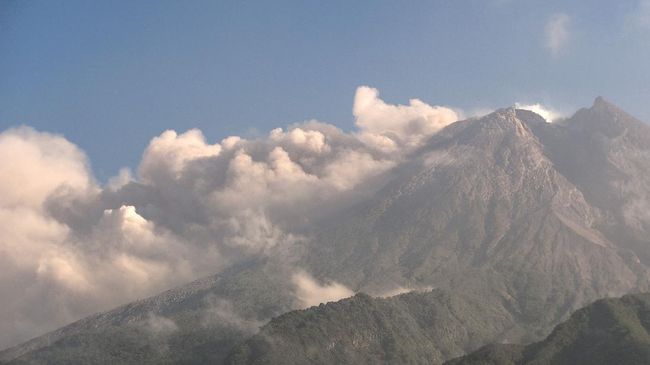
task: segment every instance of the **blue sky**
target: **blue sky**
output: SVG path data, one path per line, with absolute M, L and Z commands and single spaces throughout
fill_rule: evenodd
M 348 130 L 353 128 L 352 103 L 356 86 L 369 85 L 378 88 L 387 102 L 404 103 L 414 96 L 434 105 L 447 105 L 467 111 L 525 103 L 539 102 L 566 113 L 590 104 L 594 97 L 601 94 L 647 122 L 650 118 L 650 1 L 528 1 L 524 0 L 444 1 L 105 1 L 22 1 L 0 0 L 0 130 L 25 123 L 43 131 L 61 133 L 86 151 L 98 177 L 103 180 L 115 174 L 120 166 L 136 167 L 149 140 L 166 129 L 185 130 L 199 127 L 212 142 L 230 135 L 265 135 L 270 129 L 313 118 L 332 123 Z

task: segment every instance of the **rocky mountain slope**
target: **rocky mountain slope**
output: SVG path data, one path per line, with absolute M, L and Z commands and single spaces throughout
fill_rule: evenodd
M 527 342 L 540 339 L 574 310 L 598 298 L 648 290 L 650 259 L 650 160 L 650 128 L 599 97 L 591 108 L 579 110 L 573 117 L 550 124 L 532 112 L 507 108 L 481 118 L 457 122 L 440 131 L 407 161 L 397 167 L 383 189 L 365 201 L 315 224 L 312 232 L 300 232 L 308 238 L 293 248 L 302 255 L 290 265 L 304 269 L 320 279 L 336 280 L 355 291 L 381 295 L 390 291 L 435 287 L 432 293 L 417 293 L 386 299 L 373 299 L 362 295 L 339 303 L 288 314 L 274 319 L 256 336 L 236 347 L 228 359 L 233 363 L 298 362 L 309 358 L 319 363 L 397 362 L 410 363 L 441 362 L 491 342 Z M 188 362 L 222 361 L 236 344 L 252 334 L 269 318 L 296 307 L 282 258 L 258 261 L 202 282 L 86 319 L 0 354 L 0 360 L 41 364 L 51 358 L 63 363 L 106 362 Z M 237 319 L 205 326 L 205 313 L 212 311 Z M 163 328 L 177 326 L 165 339 L 144 333 L 148 327 Z M 233 331 L 232 323 L 247 324 Z
M 0 353 L 0 362 L 15 364 L 106 364 L 220 363 L 234 345 L 257 332 L 258 328 L 269 319 L 292 308 L 291 296 L 286 285 L 275 279 L 281 275 L 277 268 L 264 261 L 250 261 L 237 266 L 227 272 L 199 280 L 179 288 L 170 290 L 153 297 L 137 301 L 104 313 L 91 316 L 33 340 Z
M 531 339 L 545 334 L 572 311 L 595 299 L 647 288 L 648 270 L 637 241 L 609 230 L 609 222 L 626 222 L 620 211 L 608 211 L 591 202 L 574 181 L 579 181 L 580 172 L 573 172 L 571 180 L 557 168 L 556 155 L 550 152 L 561 136 L 545 144 L 555 133 L 560 134 L 582 120 L 583 110 L 563 125 L 550 124 L 531 112 L 506 108 L 480 119 L 455 123 L 437 134 L 383 191 L 348 215 L 331 220 L 320 232 L 309 251 L 315 253 L 305 257 L 305 265 L 324 277 L 330 277 L 371 292 L 389 285 L 407 287 L 433 286 L 481 298 L 495 297 L 516 319 L 515 331 L 508 337 L 517 338 L 522 326 Z M 600 118 L 637 127 L 639 123 L 601 112 L 603 101 L 599 101 L 589 110 Z M 587 171 L 600 171 L 607 159 L 583 162 Z M 641 155 L 646 144 L 625 143 L 629 155 Z M 607 182 L 595 183 L 586 178 L 584 184 L 602 184 L 603 189 L 614 189 Z M 631 168 L 637 179 L 650 170 Z M 638 203 L 631 197 L 622 197 L 621 205 Z M 639 237 L 650 237 L 643 226 L 639 224 Z M 642 187 L 637 195 L 648 193 Z M 572 138 L 563 143 L 572 144 Z
M 473 365 L 566 364 L 650 364 L 650 294 L 634 294 L 615 299 L 606 299 L 600 300 L 576 312 L 565 322 L 559 325 L 547 338 L 542 341 L 525 346 L 515 345 L 490 345 L 464 357 L 447 362 L 448 365 Z

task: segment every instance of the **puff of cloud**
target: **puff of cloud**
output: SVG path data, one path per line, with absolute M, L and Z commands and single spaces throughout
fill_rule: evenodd
M 201 314 L 201 322 L 202 326 L 208 328 L 215 325 L 224 326 L 224 325 L 246 333 L 255 333 L 265 322 L 249 318 L 245 318 L 237 313 L 237 309 L 230 301 L 214 296 L 208 296 L 205 300 L 206 309 L 203 310 Z
M 360 137 L 364 142 L 385 152 L 394 152 L 400 148 L 412 148 L 417 147 L 423 143 L 425 139 L 446 126 L 458 120 L 459 116 L 455 111 L 449 108 L 438 106 L 432 106 L 418 99 L 411 99 L 408 105 L 390 105 L 380 99 L 378 90 L 367 86 L 360 86 L 356 91 L 353 108 L 356 126 L 360 129 Z
M 416 287 L 408 287 L 398 286 L 389 290 L 383 291 L 379 293 L 373 295 L 382 298 L 387 298 L 404 294 L 412 292 L 423 292 L 430 291 L 434 289 L 432 286 Z
M 152 312 L 149 312 L 146 319 L 144 323 L 144 328 L 150 335 L 155 336 L 166 336 L 171 334 L 177 331 L 178 327 L 176 323 L 171 319 L 167 318 L 163 316 L 157 315 Z
M 321 131 L 305 129 L 299 127 L 295 127 L 285 134 L 281 128 L 277 128 L 271 131 L 269 136 L 270 140 L 282 144 L 287 142 L 293 145 L 298 146 L 310 152 L 319 154 L 330 148 L 325 141 L 326 137 Z
M 292 277 L 292 281 L 295 287 L 295 296 L 299 301 L 302 308 L 306 308 L 320 304 L 334 301 L 353 296 L 354 292 L 342 284 L 335 282 L 329 282 L 321 284 L 304 271 L 296 272 Z
M 129 183 L 135 180 L 129 168 L 121 168 L 117 174 L 119 175 L 109 178 L 106 188 L 112 191 L 116 191 L 127 185 Z
M 555 57 L 559 55 L 562 50 L 566 47 L 570 39 L 570 33 L 569 28 L 571 20 L 570 16 L 564 13 L 556 13 L 551 16 L 546 23 L 544 31 L 544 45 L 551 55 Z
M 64 189 L 76 191 L 83 191 L 89 188 L 93 183 L 89 173 L 87 160 L 83 152 L 74 145 L 60 136 L 47 133 L 40 133 L 28 127 L 22 127 L 15 129 L 10 129 L 0 134 L 0 155 L 2 159 L 0 166 L 0 192 L 0 207 L 6 208 L 20 206 L 38 209 L 48 197 L 58 189 Z
M 636 28 L 642 30 L 650 30 L 650 0 L 639 0 L 637 5 L 633 11 L 633 12 L 628 15 L 627 24 L 625 24 L 631 28 Z
M 561 113 L 554 110 L 539 103 L 530 104 L 526 104 L 516 103 L 515 106 L 517 109 L 521 109 L 531 111 L 539 115 L 545 119 L 548 123 L 552 123 L 553 121 L 558 119 L 562 117 Z
M 215 156 L 221 152 L 221 146 L 217 144 L 215 145 L 210 145 L 206 143 L 205 138 L 201 131 L 193 129 L 179 135 L 174 131 L 168 130 L 152 140 L 145 152 L 140 167 L 140 177 L 147 182 L 158 178 L 157 174 L 163 172 L 170 173 L 172 178 L 177 178 L 181 172 L 186 161 L 201 158 Z

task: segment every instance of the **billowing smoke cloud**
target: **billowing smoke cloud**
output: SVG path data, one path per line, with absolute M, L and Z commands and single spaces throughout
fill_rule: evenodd
M 305 308 L 329 302 L 337 301 L 354 295 L 353 291 L 340 283 L 334 282 L 329 282 L 321 284 L 304 271 L 299 271 L 292 277 L 292 281 L 295 286 L 295 293 L 296 297 L 299 301 L 302 308 Z
M 516 103 L 515 106 L 518 109 L 528 110 L 533 112 L 541 116 L 549 123 L 551 123 L 556 120 L 562 117 L 562 113 L 558 112 L 539 103 L 531 104 L 524 104 Z
M 92 202 L 102 195 L 102 190 L 90 175 L 85 155 L 76 147 L 60 136 L 37 132 L 27 127 L 5 131 L 0 136 L 0 157 L 4 162 L 0 167 L 0 187 L 3 193 L 0 199 L 0 261 L 4 272 L 0 279 L 0 322 L 3 327 L 0 333 L 0 344 L 8 345 L 76 319 L 83 315 L 193 279 L 197 273 L 193 265 L 211 266 L 219 258 L 207 249 L 199 250 L 192 248 L 168 230 L 141 217 L 133 206 L 124 205 L 100 210 L 95 219 L 84 222 L 80 230 L 73 214 L 68 214 L 67 210 L 84 217 L 85 202 Z
M 399 286 L 394 288 L 376 293 L 370 293 L 374 296 L 383 298 L 387 298 L 407 293 L 414 292 L 423 292 L 430 291 L 434 289 L 432 286 L 416 287 L 407 287 Z
M 572 19 L 567 14 L 561 13 L 556 13 L 549 18 L 546 24 L 544 32 L 545 39 L 544 40 L 544 44 L 547 49 L 554 57 L 559 55 L 562 50 L 566 47 L 569 42 L 570 38 L 569 26 Z
M 394 152 L 401 149 L 417 147 L 428 137 L 444 127 L 458 120 L 459 116 L 452 109 L 429 105 L 417 99 L 411 99 L 408 106 L 404 105 L 389 105 L 379 98 L 379 93 L 377 89 L 364 86 L 357 89 L 353 109 L 353 113 L 356 119 L 356 124 L 360 130 L 360 139 L 368 144 L 386 152 Z
M 85 154 L 61 136 L 38 132 L 26 127 L 4 131 L 0 137 L 0 263 L 4 273 L 0 278 L 0 348 L 12 345 L 82 317 L 216 272 L 249 255 L 276 255 L 290 258 L 300 250 L 289 249 L 308 237 L 308 228 L 319 217 L 352 202 L 373 189 L 373 178 L 387 173 L 407 154 L 441 128 L 459 118 L 452 109 L 428 105 L 420 100 L 411 100 L 409 105 L 390 105 L 379 99 L 377 90 L 360 86 L 354 101 L 354 113 L 358 130 L 349 134 L 331 125 L 310 121 L 271 131 L 266 138 L 248 140 L 238 137 L 229 137 L 217 143 L 208 143 L 198 129 L 180 133 L 166 131 L 151 140 L 135 175 L 126 169 L 103 186 L 92 177 Z M 352 292 L 340 284 L 332 283 L 321 286 L 303 274 L 295 278 L 299 289 L 297 293 L 303 305 L 350 296 Z
M 633 28 L 637 28 L 645 31 L 650 30 L 650 0 L 638 0 L 637 6 L 633 10 L 628 17 L 628 25 L 632 26 Z

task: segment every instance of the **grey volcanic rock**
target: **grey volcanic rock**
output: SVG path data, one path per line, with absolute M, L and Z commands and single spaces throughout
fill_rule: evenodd
M 589 203 L 601 211 L 602 216 L 597 225 L 608 238 L 619 245 L 633 249 L 646 265 L 650 262 L 650 180 L 647 176 L 650 172 L 650 127 L 601 98 L 597 98 L 592 108 L 579 110 L 573 117 L 556 125 L 535 129 L 541 140 L 547 147 L 547 153 L 559 171 L 580 189 Z
M 263 260 L 244 263 L 222 274 L 198 280 L 179 288 L 170 290 L 153 297 L 137 301 L 104 313 L 94 315 L 0 353 L 0 360 L 13 364 L 137 364 L 184 363 L 188 364 L 219 363 L 236 343 L 252 335 L 270 318 L 291 309 L 291 297 L 285 284 L 279 278 L 283 273 Z
M 349 215 L 330 222 L 321 232 L 310 251 L 318 253 L 307 257 L 305 266 L 316 268 L 318 273 L 370 291 L 390 284 L 410 287 L 431 286 L 473 295 L 478 298 L 495 297 L 518 319 L 515 325 L 534 338 L 543 335 L 572 311 L 595 299 L 647 287 L 647 267 L 639 262 L 638 256 L 627 242 L 614 242 L 597 229 L 604 213 L 588 203 L 580 189 L 557 170 L 544 145 L 534 132 L 536 128 L 560 128 L 544 122 L 539 116 L 527 111 L 504 109 L 480 119 L 455 123 L 437 134 L 408 166 L 403 166 L 399 176 L 372 200 Z

